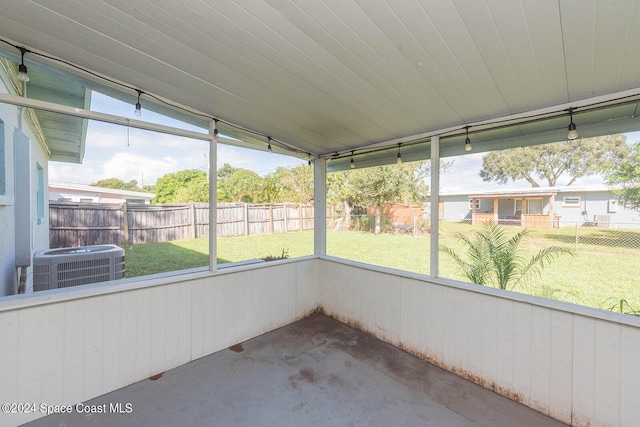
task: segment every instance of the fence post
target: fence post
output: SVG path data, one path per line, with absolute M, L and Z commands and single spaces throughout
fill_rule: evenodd
M 330 225 L 331 223 L 331 228 L 332 230 L 335 229 L 335 209 L 334 205 L 331 205 L 331 220 Z
M 413 218 L 413 237 L 417 237 L 417 218 L 415 215 Z
M 123 232 L 123 243 L 128 244 L 128 243 L 132 243 L 134 242 L 129 242 L 129 233 L 128 214 L 128 210 L 127 201 L 125 200 L 122 205 L 123 215 L 123 228 L 122 226 Z
M 285 202 L 283 205 L 283 211 L 284 224 L 283 226 L 285 234 L 287 231 L 288 233 L 288 206 Z
M 244 206 L 244 221 L 245 231 L 245 235 L 249 235 L 249 228 L 248 207 L 248 203 L 245 203 Z
M 300 203 L 298 206 L 299 230 L 300 231 L 304 230 L 303 229 L 303 221 L 302 206 Z
M 191 202 L 190 206 L 191 208 L 192 228 L 193 239 L 197 239 L 197 216 L 194 202 Z
M 578 239 L 579 241 L 578 232 L 579 228 L 578 221 L 576 221 L 575 239 L 575 244 L 574 248 L 576 252 L 578 248 Z
M 273 234 L 274 230 L 273 213 L 273 205 L 271 204 L 269 204 L 269 209 L 268 213 L 269 217 L 269 233 L 272 234 Z

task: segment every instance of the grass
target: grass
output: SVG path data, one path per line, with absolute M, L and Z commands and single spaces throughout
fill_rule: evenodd
M 608 310 L 622 299 L 629 307 L 640 308 L 640 278 L 637 273 L 637 261 L 640 256 L 640 231 L 587 228 L 581 229 L 575 257 L 563 256 L 544 267 L 541 277 L 515 289 L 519 292 Z M 327 230 L 327 254 L 361 262 L 429 275 L 430 240 L 428 234 L 420 237 L 386 234 L 375 235 L 367 232 L 342 232 Z M 208 265 L 208 238 L 193 240 L 125 246 L 127 277 L 131 277 Z M 284 251 L 292 258 L 313 254 L 313 231 L 291 232 L 293 233 L 219 238 L 217 247 L 218 263 L 224 263 L 280 255 Z M 534 251 L 546 246 L 560 245 L 575 249 L 575 228 L 534 229 L 523 245 Z M 469 232 L 473 230 L 471 225 L 458 223 L 442 223 L 440 229 L 440 241 L 455 248 L 455 241 L 450 236 L 455 232 Z M 448 256 L 440 255 L 439 277 L 461 280 L 465 280 L 458 268 Z M 627 310 L 631 315 L 635 311 Z

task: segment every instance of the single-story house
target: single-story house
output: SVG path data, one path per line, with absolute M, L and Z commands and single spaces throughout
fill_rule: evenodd
M 100 187 L 87 185 L 53 182 L 49 182 L 48 188 L 49 192 L 49 200 L 56 202 L 106 203 L 115 203 L 120 204 L 126 202 L 130 204 L 150 204 L 155 195 L 151 193 L 125 190 Z
M 619 202 L 619 198 L 609 186 L 595 186 L 543 187 L 519 189 L 498 189 L 481 192 L 440 193 L 440 217 L 445 220 L 467 221 L 475 225 L 488 221 L 496 221 L 500 223 L 536 228 L 545 228 L 575 225 L 586 225 L 604 227 L 640 227 L 640 211 L 626 207 Z

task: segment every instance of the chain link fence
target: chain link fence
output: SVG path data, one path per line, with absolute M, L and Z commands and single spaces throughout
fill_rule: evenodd
M 557 234 L 559 239 L 572 246 L 575 251 L 580 251 L 591 252 L 599 247 L 614 248 L 640 249 L 640 224 L 636 223 L 600 222 L 590 222 L 582 223 L 578 222 L 560 221 Z M 566 233 L 561 232 L 565 229 Z M 571 233 L 567 232 L 571 229 Z
M 355 231 L 377 233 L 386 233 L 402 235 L 408 235 L 416 237 L 430 233 L 430 221 L 420 216 L 397 216 L 392 217 L 381 215 L 378 218 L 374 215 L 351 215 L 349 219 L 341 217 L 334 221 L 334 229 L 338 231 Z
M 531 232 L 530 240 L 533 246 L 556 245 L 567 247 L 577 252 L 597 252 L 599 248 L 640 250 L 640 222 L 584 221 L 561 221 L 556 219 L 552 221 L 538 221 L 532 226 L 524 227 L 520 221 L 510 220 L 498 221 L 507 227 L 515 232 L 527 227 Z M 390 217 L 382 215 L 377 220 L 375 215 L 352 215 L 349 222 L 342 218 L 335 222 L 335 229 L 376 233 L 388 233 L 418 237 L 428 235 L 431 231 L 430 220 L 423 217 Z M 472 225 L 471 221 L 449 220 L 440 220 L 440 233 L 444 238 L 459 231 L 465 233 L 477 229 L 481 229 L 482 225 Z
M 525 228 L 522 220 L 512 219 L 498 220 L 508 235 L 513 235 L 526 228 L 529 232 L 520 245 L 528 256 L 550 246 L 560 246 L 571 250 L 573 256 L 566 255 L 545 264 L 543 273 L 520 284 L 512 290 L 536 296 L 634 315 L 640 315 L 640 276 L 637 272 L 637 265 L 640 258 L 640 222 L 584 221 L 544 221 L 537 218 Z M 428 255 L 432 250 L 429 240 L 432 228 L 427 217 L 395 217 L 368 215 L 354 215 L 349 220 L 338 216 L 333 230 L 376 234 L 380 236 L 380 240 L 364 239 L 358 242 L 363 245 L 377 244 L 357 253 L 338 254 L 358 261 L 423 273 L 428 270 Z M 438 226 L 439 243 L 451 248 L 463 258 L 467 258 L 467 249 L 457 237 L 461 235 L 468 236 L 483 229 L 483 221 L 462 221 L 458 220 L 440 220 Z M 443 278 L 467 281 L 459 266 L 449 257 L 443 254 L 439 256 L 438 275 Z M 415 252 L 424 255 L 419 259 L 415 259 Z M 384 257 L 374 257 L 378 253 L 384 253 Z
M 530 229 L 530 240 L 532 245 L 537 247 L 557 245 L 569 248 L 576 252 L 591 253 L 602 251 L 608 252 L 627 249 L 640 251 L 640 222 L 635 222 L 589 221 L 561 221 L 557 219 L 550 221 L 537 221 L 528 227 L 524 227 L 521 221 L 507 220 L 497 222 L 509 227 L 514 233 L 524 228 Z M 446 235 L 461 231 L 455 224 L 464 224 L 462 231 L 467 230 L 480 229 L 482 224 L 471 225 L 471 221 L 445 221 L 441 221 L 440 233 Z

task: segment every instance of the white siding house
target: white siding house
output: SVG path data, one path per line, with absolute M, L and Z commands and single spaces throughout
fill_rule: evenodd
M 63 201 L 74 202 L 97 203 L 123 203 L 150 204 L 152 198 L 156 196 L 151 193 L 99 187 L 88 185 L 50 182 L 48 186 L 49 192 L 49 200 L 58 202 Z

